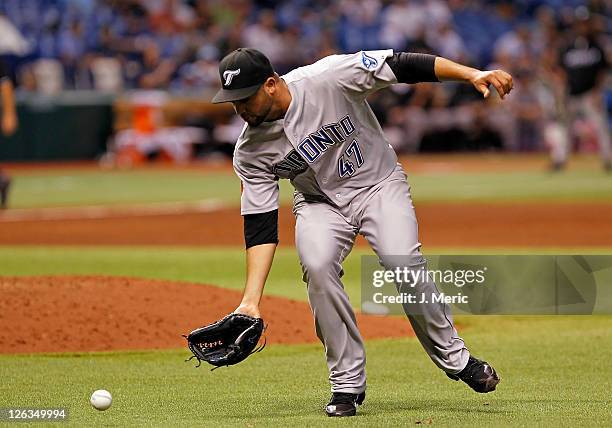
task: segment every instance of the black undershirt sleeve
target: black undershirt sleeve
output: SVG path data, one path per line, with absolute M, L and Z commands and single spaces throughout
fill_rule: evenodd
M 258 214 L 248 214 L 243 216 L 244 220 L 244 226 L 245 244 L 247 249 L 253 246 L 269 243 L 278 244 L 278 210 L 274 210 L 269 212 Z
M 390 67 L 400 83 L 438 82 L 440 80 L 436 77 L 434 68 L 436 56 L 428 54 L 399 52 L 385 60 Z

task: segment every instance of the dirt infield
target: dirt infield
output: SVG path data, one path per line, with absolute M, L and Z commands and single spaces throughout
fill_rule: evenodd
M 207 285 L 121 277 L 87 276 L 42 276 L 38 277 L 0 277 L 0 349 L 0 353 L 66 352 L 178 348 L 185 345 L 185 339 L 180 337 L 193 329 L 220 318 L 234 309 L 241 298 L 241 292 Z M 317 342 L 311 313 L 307 303 L 279 297 L 265 296 L 261 304 L 262 315 L 268 323 L 267 340 L 269 344 L 288 344 Z M 358 323 L 365 339 L 414 335 L 407 320 L 396 317 L 382 317 L 358 314 Z
M 609 224 L 612 217 L 612 204 L 596 203 L 546 203 L 496 204 L 422 203 L 417 205 L 421 241 L 426 248 L 434 246 L 451 247 L 492 247 L 496 248 L 515 247 L 612 247 L 612 229 Z M 68 219 L 3 221 L 0 212 L 0 245 L 31 244 L 112 245 L 243 245 L 242 221 L 238 208 L 224 208 L 202 212 L 139 215 L 134 213 L 103 218 L 74 218 Z M 283 207 L 280 214 L 280 245 L 294 245 L 294 218 L 289 207 Z M 363 239 L 357 243 L 363 245 Z

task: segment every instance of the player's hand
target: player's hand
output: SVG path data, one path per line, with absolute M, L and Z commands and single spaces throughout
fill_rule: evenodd
M 5 113 L 2 117 L 2 121 L 1 126 L 3 135 L 10 136 L 14 134 L 17 129 L 18 122 L 17 120 L 17 116 L 14 114 Z
M 470 81 L 479 92 L 483 94 L 484 98 L 488 98 L 490 94 L 489 86 L 492 85 L 496 90 L 502 99 L 513 89 L 513 80 L 511 75 L 502 70 L 494 70 L 490 71 L 481 71 L 475 74 L 474 76 Z
M 234 311 L 234 313 L 238 313 L 251 316 L 252 317 L 257 318 L 261 318 L 259 309 L 257 305 L 242 303 Z

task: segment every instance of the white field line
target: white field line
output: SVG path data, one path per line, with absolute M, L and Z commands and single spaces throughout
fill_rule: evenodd
M 229 206 L 218 200 L 203 200 L 191 202 L 176 202 L 141 204 L 133 204 L 112 206 L 96 205 L 92 206 L 15 209 L 0 210 L 0 223 L 30 221 L 74 220 L 87 219 L 97 219 L 138 216 L 147 216 L 190 213 L 204 213 L 216 211 Z

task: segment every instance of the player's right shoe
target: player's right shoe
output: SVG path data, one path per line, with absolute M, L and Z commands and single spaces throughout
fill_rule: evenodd
M 550 164 L 550 171 L 554 173 L 563 171 L 565 169 L 566 163 L 561 161 L 555 161 Z
M 470 356 L 466 367 L 460 372 L 456 374 L 452 374 L 446 373 L 448 377 L 456 381 L 461 380 L 469 386 L 475 391 L 481 393 L 487 393 L 495 390 L 497 385 L 501 380 L 492 366 L 486 362 Z
M 357 407 L 362 404 L 365 398 L 365 391 L 359 394 L 343 393 L 333 393 L 330 401 L 325 408 L 326 414 L 330 417 L 338 417 L 355 416 L 356 414 Z

